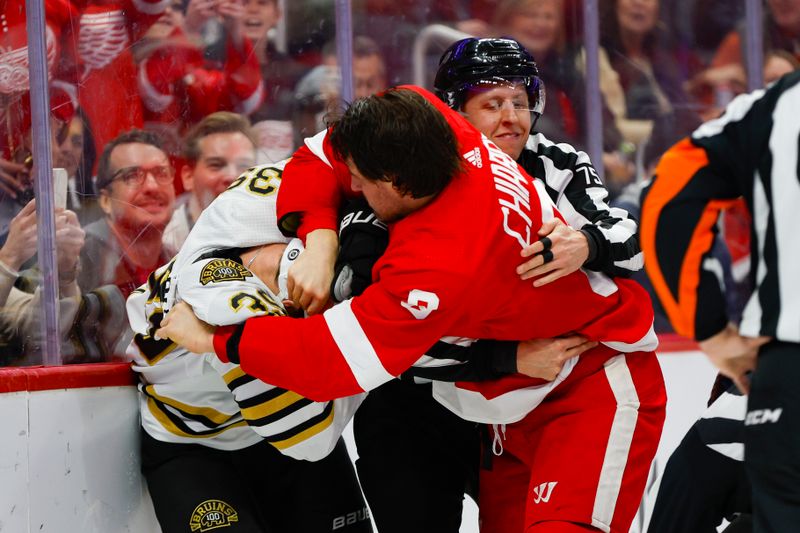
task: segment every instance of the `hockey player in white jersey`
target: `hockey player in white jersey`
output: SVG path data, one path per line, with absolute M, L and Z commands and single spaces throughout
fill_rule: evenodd
M 143 468 L 163 531 L 178 531 L 214 523 L 240 531 L 371 531 L 368 515 L 346 450 L 339 436 L 364 395 L 317 403 L 247 375 L 238 364 L 220 362 L 215 356 L 199 357 L 154 334 L 170 304 L 179 301 L 189 302 L 200 318 L 215 325 L 235 324 L 255 315 L 286 315 L 284 306 L 286 270 L 302 251 L 302 243 L 284 238 L 276 228 L 275 203 L 282 169 L 280 165 L 254 168 L 243 175 L 202 214 L 177 257 L 151 274 L 146 285 L 133 292 L 128 301 L 128 316 L 136 337 L 129 348 L 134 370 L 140 374 L 140 406 L 143 429 Z

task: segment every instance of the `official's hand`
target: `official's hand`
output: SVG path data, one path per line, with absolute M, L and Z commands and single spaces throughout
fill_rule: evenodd
M 338 247 L 338 237 L 335 231 L 322 229 L 310 232 L 306 239 L 306 247 L 304 251 L 289 268 L 287 279 L 287 287 L 289 298 L 311 315 L 315 314 L 323 310 L 328 301 Z
M 516 271 L 523 280 L 537 278 L 533 284 L 537 287 L 550 283 L 579 269 L 589 257 L 589 248 L 587 237 L 579 231 L 575 230 L 563 223 L 560 219 L 555 218 L 542 224 L 538 234 L 541 239 L 522 249 L 521 256 L 525 258 L 532 258 L 517 267 Z
M 734 324 L 730 324 L 719 333 L 699 343 L 701 349 L 722 374 L 730 378 L 743 394 L 749 394 L 750 383 L 747 373 L 756 368 L 758 351 L 761 346 L 772 339 L 768 337 L 761 337 L 753 338 L 740 336 L 737 328 Z
M 567 337 L 548 339 L 537 339 L 520 342 L 517 349 L 517 368 L 518 372 L 533 378 L 540 378 L 551 382 L 556 378 L 567 360 L 597 346 L 597 342 L 589 341 L 580 335 L 572 335 Z
M 36 253 L 38 240 L 35 200 L 31 200 L 23 208 L 10 222 L 8 235 L 5 243 L 0 250 L 0 259 L 9 267 L 16 270 Z
M 198 319 L 190 306 L 184 302 L 180 302 L 172 308 L 161 322 L 161 326 L 156 332 L 156 336 L 161 339 L 170 339 L 177 344 L 194 353 L 202 354 L 214 352 L 213 339 L 216 328 Z

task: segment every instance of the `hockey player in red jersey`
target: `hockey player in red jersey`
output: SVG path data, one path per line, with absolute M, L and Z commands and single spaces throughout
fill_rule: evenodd
M 579 271 L 538 289 L 514 274 L 521 249 L 532 242 L 542 222 L 560 216 L 544 192 L 542 183 L 531 179 L 511 159 L 433 95 L 415 87 L 403 87 L 356 102 L 330 132 L 308 141 L 286 168 L 284 186 L 295 172 L 295 194 L 281 192 L 282 212 L 303 212 L 305 229 L 335 227 L 336 205 L 344 192 L 362 192 L 379 217 L 390 223 L 390 243 L 373 271 L 374 283 L 361 295 L 306 320 L 256 319 L 237 327 L 212 330 L 197 322 L 190 310 L 177 305 L 158 334 L 200 352 L 214 348 L 221 360 L 240 361 L 247 372 L 315 399 L 332 398 L 374 388 L 404 371 L 441 337 L 515 339 L 546 338 L 574 331 L 603 344 L 567 366 L 536 415 L 525 417 L 525 435 L 551 436 L 544 443 L 559 442 L 559 446 L 540 446 L 540 440 L 513 439 L 526 450 L 516 450 L 528 472 L 509 500 L 517 512 L 496 514 L 507 518 L 485 524 L 493 531 L 536 531 L 627 530 L 640 498 L 663 423 L 665 398 L 662 378 L 653 352 L 652 312 L 645 292 L 632 282 Z M 524 417 L 543 397 L 532 399 L 541 380 L 513 376 L 474 387 L 465 397 L 487 408 L 466 405 L 463 414 L 476 420 L 510 422 Z M 503 414 L 502 407 L 510 397 L 518 415 Z M 499 417 L 490 411 L 500 405 Z M 261 339 L 275 339 L 269 347 Z

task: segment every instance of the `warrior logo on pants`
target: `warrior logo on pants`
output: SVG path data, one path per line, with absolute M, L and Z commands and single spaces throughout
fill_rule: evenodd
M 553 489 L 558 482 L 545 482 L 533 488 L 534 496 L 534 503 L 538 504 L 541 502 L 548 503 L 551 496 Z

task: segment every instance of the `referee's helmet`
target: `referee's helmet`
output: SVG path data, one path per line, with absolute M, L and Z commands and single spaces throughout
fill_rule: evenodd
M 533 56 L 516 40 L 508 38 L 466 38 L 452 44 L 442 55 L 434 82 L 434 89 L 437 96 L 453 109 L 460 110 L 465 103 L 471 89 L 493 85 L 504 86 L 511 84 L 523 84 L 528 95 L 534 125 L 543 111 L 545 102 L 545 89 Z

